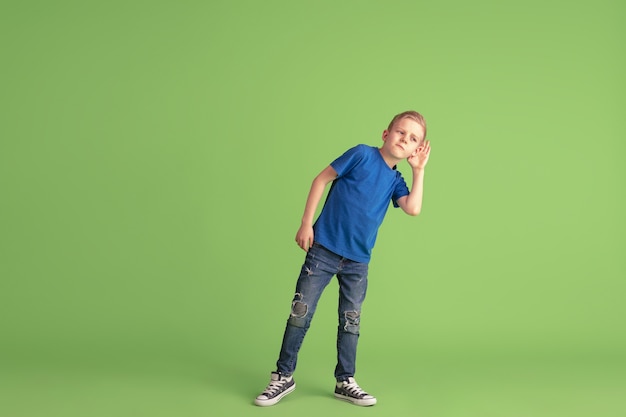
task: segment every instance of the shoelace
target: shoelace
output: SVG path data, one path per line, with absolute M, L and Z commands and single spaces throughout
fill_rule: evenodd
M 359 398 L 369 395 L 355 382 L 352 383 L 350 383 L 344 384 L 343 388 L 348 391 L 349 391 L 352 396 Z
M 263 390 L 263 394 L 266 394 L 271 395 L 280 390 L 287 382 L 286 380 L 282 380 L 275 381 L 271 381 L 264 391 Z

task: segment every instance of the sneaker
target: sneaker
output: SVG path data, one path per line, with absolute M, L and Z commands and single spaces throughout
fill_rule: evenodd
M 255 399 L 254 403 L 259 406 L 270 406 L 277 403 L 285 396 L 295 390 L 296 386 L 295 381 L 292 376 L 286 377 L 277 372 L 271 372 L 271 379 L 269 384 L 263 392 Z
M 347 401 L 360 406 L 370 406 L 376 404 L 377 401 L 375 397 L 362 390 L 356 382 L 354 378 L 350 377 L 345 380 L 337 382 L 335 389 L 335 397 L 342 400 Z

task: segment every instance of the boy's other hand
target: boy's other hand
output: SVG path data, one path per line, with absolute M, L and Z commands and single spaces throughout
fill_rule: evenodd
M 407 161 L 412 168 L 423 169 L 427 163 L 429 158 L 430 150 L 430 141 L 424 140 L 422 144 L 420 144 L 415 153 L 407 158 Z
M 313 243 L 314 237 L 313 227 L 306 225 L 302 225 L 297 232 L 295 240 L 299 247 L 301 247 L 306 253 L 308 250 Z

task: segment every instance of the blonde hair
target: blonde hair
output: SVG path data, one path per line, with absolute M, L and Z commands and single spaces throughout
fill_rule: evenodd
M 396 122 L 402 119 L 407 118 L 414 120 L 422 126 L 424 131 L 424 140 L 426 137 L 426 133 L 427 129 L 426 122 L 423 116 L 419 113 L 413 110 L 409 110 L 398 114 L 392 119 L 388 127 L 388 130 L 391 130 Z

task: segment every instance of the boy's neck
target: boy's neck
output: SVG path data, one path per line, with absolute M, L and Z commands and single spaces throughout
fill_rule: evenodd
M 386 155 L 382 147 L 379 147 L 379 152 L 381 156 L 387 165 L 392 169 L 394 169 L 401 160 L 394 157 L 390 155 Z

